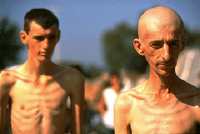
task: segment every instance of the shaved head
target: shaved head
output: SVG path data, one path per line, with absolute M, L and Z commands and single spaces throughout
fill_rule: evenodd
M 179 30 L 179 32 L 181 32 L 182 37 L 184 33 L 184 24 L 181 18 L 178 14 L 177 12 L 176 12 L 172 9 L 167 7 L 159 6 L 160 7 L 155 7 L 148 10 L 143 14 L 141 16 L 138 22 L 138 34 L 139 38 L 143 40 L 144 39 L 148 37 L 148 31 L 150 30 L 154 30 L 159 28 L 160 29 L 164 29 L 169 27 L 172 26 L 177 29 L 174 30 Z

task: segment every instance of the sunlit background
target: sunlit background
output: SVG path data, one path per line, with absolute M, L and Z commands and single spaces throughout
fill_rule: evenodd
M 155 6 L 166 6 L 175 10 L 182 18 L 185 23 L 185 29 L 188 41 L 186 49 L 180 54 L 176 69 L 176 72 L 179 77 L 195 86 L 200 87 L 200 4 L 200 0 L 72 0 L 0 0 L 0 71 L 3 69 L 11 69 L 23 63 L 27 60 L 27 55 L 28 51 L 26 46 L 21 49 L 22 44 L 19 38 L 19 31 L 24 29 L 23 28 L 24 15 L 33 8 L 46 8 L 52 10 L 58 17 L 60 22 L 61 38 L 57 46 L 54 54 L 52 60 L 57 63 L 64 65 L 72 65 L 83 73 L 85 77 L 85 105 L 84 118 L 85 118 L 83 127 L 84 134 L 103 134 L 106 130 L 102 124 L 99 106 L 102 102 L 102 94 L 109 85 L 109 71 L 115 69 L 119 70 L 120 76 L 121 91 L 124 91 L 134 87 L 148 79 L 149 69 L 145 60 L 145 59 L 137 54 L 132 45 L 133 39 L 137 37 L 137 22 L 141 14 L 146 10 Z M 68 116 L 66 132 L 69 132 L 70 121 Z M 20 52 L 18 59 L 18 52 Z M 8 131 L 8 126 L 6 130 Z
M 178 12 L 184 21 L 187 27 L 191 29 L 200 29 L 200 1 L 198 0 L 135 0 L 84 0 L 86 1 L 77 0 L 71 1 L 73 0 L 34 0 L 30 1 L 26 0 L 0 0 L 0 17 L 9 16 L 10 21 L 13 21 L 19 25 L 21 30 L 23 29 L 23 18 L 26 12 L 33 8 L 47 8 L 53 11 L 58 17 L 60 21 L 61 39 L 53 57 L 53 61 L 59 60 L 63 60 L 72 61 L 88 66 L 93 65 L 101 67 L 106 68 L 101 42 L 101 37 L 105 30 L 113 28 L 117 24 L 122 22 L 126 22 L 131 25 L 137 26 L 137 21 L 141 13 L 147 9 L 158 5 L 167 6 L 172 8 Z M 21 64 L 27 59 L 27 51 L 25 48 L 21 54 Z

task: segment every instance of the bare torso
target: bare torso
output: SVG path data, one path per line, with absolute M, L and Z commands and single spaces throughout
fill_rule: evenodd
M 133 112 L 134 110 L 134 114 L 131 114 L 131 119 L 130 126 L 133 134 L 134 133 L 140 134 L 146 133 L 150 134 L 151 133 L 196 133 L 196 125 L 198 124 L 197 119 L 199 115 L 200 111 L 199 107 L 197 106 L 191 106 L 181 102 L 172 94 L 169 94 L 161 98 L 157 98 L 153 95 L 142 95 L 135 93 L 133 98 L 134 102 L 134 106 L 132 109 Z M 199 96 L 200 98 L 200 94 L 199 92 Z
M 65 130 L 66 121 L 66 117 L 68 116 L 66 104 L 67 97 L 71 94 L 73 85 L 71 81 L 73 80 L 73 76 L 70 76 L 70 71 L 66 70 L 53 76 L 49 76 L 41 75 L 41 77 L 36 80 L 31 79 L 18 73 L 14 71 L 3 72 L 2 75 L 5 75 L 6 79 L 9 79 L 8 85 L 9 87 L 9 95 L 12 101 L 11 110 L 11 126 L 13 134 L 20 134 L 18 133 L 25 134 L 63 134 Z M 65 75 L 68 74 L 68 77 Z
M 200 91 L 192 89 L 197 89 L 188 84 L 184 84 L 186 88 L 191 89 L 191 92 L 187 92 L 178 94 L 174 94 L 170 93 L 159 96 L 151 94 L 143 94 L 138 91 L 146 86 L 144 84 L 129 90 L 123 93 L 121 93 L 116 102 L 115 107 L 115 122 L 117 132 L 128 133 L 146 134 L 146 133 L 150 134 L 170 133 L 181 133 L 179 134 L 188 133 L 195 133 L 200 130 L 199 126 L 200 122 Z

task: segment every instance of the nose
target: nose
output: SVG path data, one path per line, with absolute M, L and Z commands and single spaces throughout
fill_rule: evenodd
M 43 47 L 44 49 L 48 49 L 50 45 L 49 44 L 49 39 L 47 38 L 45 38 L 43 42 Z
M 170 59 L 170 50 L 169 45 L 165 43 L 162 48 L 162 57 L 165 61 L 169 61 Z

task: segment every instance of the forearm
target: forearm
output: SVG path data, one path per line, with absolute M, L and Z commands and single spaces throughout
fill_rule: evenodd
M 80 96 L 75 99 L 74 97 L 74 103 L 72 100 L 72 106 L 71 104 L 72 112 L 72 124 L 71 128 L 72 130 L 72 134 L 82 134 L 83 117 L 84 115 L 83 116 L 84 111 L 83 108 L 84 110 L 84 93 L 77 95 Z
M 82 134 L 82 129 L 83 115 L 83 110 L 80 109 L 82 108 L 77 105 L 74 106 L 75 110 L 76 111 L 72 110 L 72 114 L 71 129 L 71 133 L 74 134 Z
M 4 134 L 5 127 L 6 117 L 7 107 L 9 98 L 4 96 L 5 97 L 1 96 L 0 97 L 0 134 Z M 2 99 L 3 98 L 5 99 Z
M 6 117 L 5 119 L 6 115 L 6 111 L 5 113 L 3 109 L 5 109 L 0 106 L 0 134 L 4 134 L 5 125 L 5 121 Z
M 85 105 L 84 98 L 84 93 L 85 95 L 84 86 L 84 79 L 83 75 L 79 74 L 74 78 L 74 88 L 72 93 L 70 97 L 71 99 L 71 110 L 72 114 L 71 112 L 72 118 L 72 124 L 71 126 L 72 134 L 82 134 L 83 115 L 84 103 Z
M 0 134 L 4 134 L 5 126 L 6 119 L 7 105 L 10 103 L 8 103 L 10 99 L 11 99 L 9 95 L 10 89 L 10 85 L 13 85 L 11 84 L 7 84 L 9 83 L 8 81 L 10 77 L 8 79 L 4 77 L 8 76 L 4 74 L 6 73 L 2 74 L 4 73 L 2 71 L 0 74 Z

